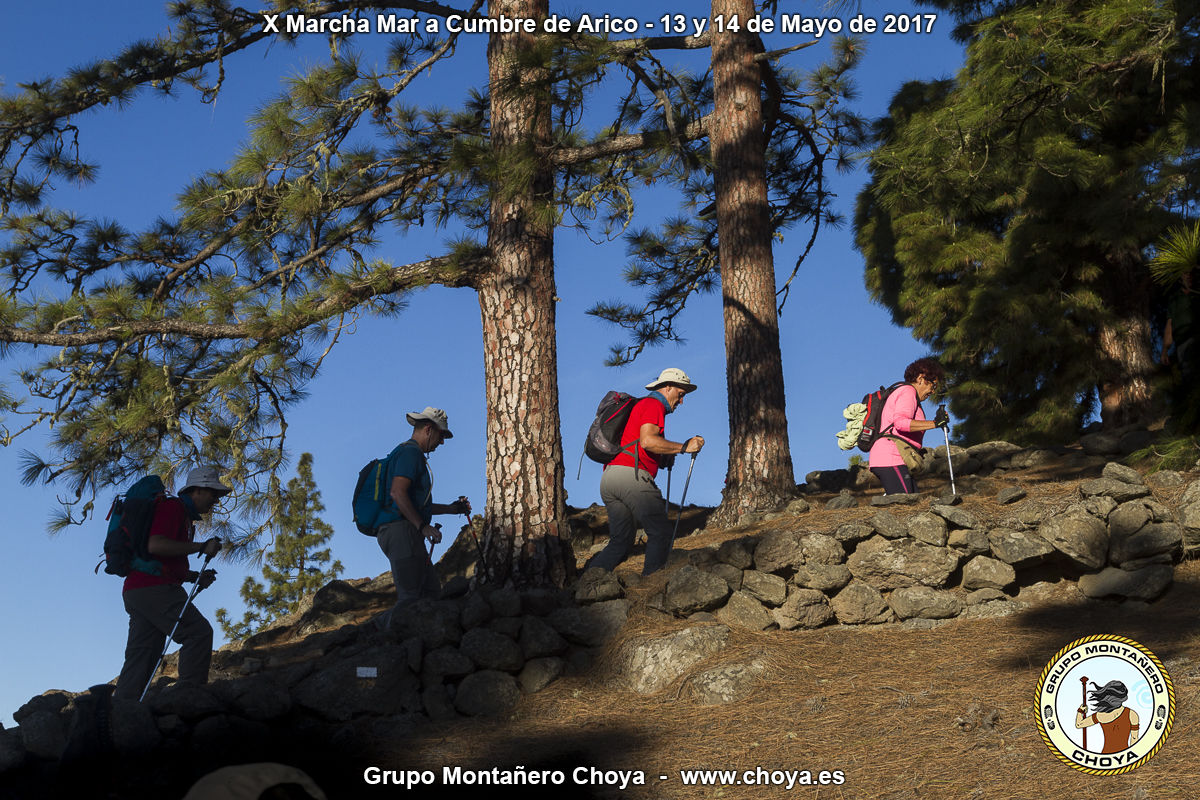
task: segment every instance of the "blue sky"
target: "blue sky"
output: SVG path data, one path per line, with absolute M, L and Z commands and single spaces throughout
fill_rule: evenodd
M 375 576 L 387 569 L 374 540 L 359 534 L 350 519 L 349 496 L 361 465 L 409 435 L 403 413 L 432 405 L 446 409 L 455 437 L 433 455 L 434 498 L 441 503 L 464 493 L 480 508 L 484 499 L 484 405 L 479 313 L 474 292 L 436 287 L 415 293 L 404 316 L 391 320 L 365 319 L 337 345 L 289 421 L 289 450 L 314 453 L 314 470 L 345 577 Z M 116 676 L 122 661 L 127 621 L 120 600 L 120 579 L 94 573 L 105 531 L 102 518 L 50 538 L 44 526 L 56 503 L 56 486 L 21 487 L 18 453 L 43 450 L 45 432 L 33 431 L 0 451 L 0 496 L 6 501 L 5 551 L 0 570 L 0 723 L 11 726 L 11 713 L 30 697 L 52 688 L 78 691 Z M 581 480 L 575 477 L 584 435 L 600 396 L 611 387 L 636 392 L 666 366 L 681 366 L 701 388 L 666 424 L 669 439 L 704 434 L 708 444 L 696 464 L 687 501 L 707 505 L 718 504 L 726 466 L 728 431 L 719 293 L 691 303 L 682 320 L 688 342 L 650 350 L 630 367 L 604 368 L 609 345 L 620 342 L 622 333 L 583 313 L 598 299 L 637 297 L 619 278 L 626 258 L 622 241 L 599 245 L 561 229 L 556 242 L 560 403 L 570 505 L 597 503 L 600 466 L 585 461 Z M 313 34 L 292 48 L 277 44 L 230 58 L 226 85 L 215 105 L 204 105 L 188 90 L 169 100 L 143 93 L 124 110 L 109 106 L 79 117 L 84 152 L 101 167 L 98 183 L 83 189 L 61 188 L 53 198 L 57 206 L 118 220 L 134 230 L 173 210 L 177 191 L 202 170 L 226 164 L 246 134 L 246 117 L 279 90 L 280 82 L 327 53 L 324 37 Z M 826 229 L 796 278 L 781 321 L 790 436 L 797 481 L 811 470 L 845 466 L 848 457 L 834 444 L 843 407 L 874 387 L 899 379 L 905 365 L 926 351 L 866 297 L 861 263 L 848 228 Z M 125 43 L 162 32 L 167 22 L 159 0 L 129 0 L 118 5 L 47 0 L 6 8 L 0 35 L 0 88 L 11 93 L 19 83 L 61 74 L 73 66 L 114 53 Z M 949 77 L 961 66 L 962 50 L 949 39 L 950 19 L 936 19 L 931 34 L 876 33 L 867 37 L 867 55 L 857 74 L 859 113 L 877 117 L 904 80 Z M 452 106 L 485 76 L 482 35 L 464 42 L 451 70 L 442 69 L 408 101 Z M 552 12 L 574 18 L 593 11 L 648 21 L 679 12 L 683 3 L 621 2 L 552 4 Z M 245 575 L 259 573 L 245 564 L 219 563 L 220 579 L 197 600 L 208 619 L 219 606 L 240 617 L 239 588 Z M 448 232 L 422 229 L 417 236 L 385 242 L 376 255 L 402 264 L 442 252 Z M 789 274 L 807 234 L 797 230 L 776 245 L 775 260 L 781 282 Z M 836 177 L 837 207 L 848 219 L 864 174 L 860 171 Z M 829 13 L 821 3 L 794 3 L 791 12 L 849 20 L 853 13 Z M 884 13 L 928 13 L 898 1 L 863 13 L 882 21 Z M 826 42 L 801 52 L 795 64 L 814 64 L 829 51 Z M 0 370 L 11 390 L 13 368 L 30 355 L 19 350 Z M 383 36 L 355 37 L 364 53 L 379 52 Z M 784 47 L 812 37 L 775 35 L 767 46 Z M 121 486 L 98 498 L 104 510 Z M 446 517 L 446 531 L 457 531 L 460 520 Z M 677 501 L 683 475 L 671 485 Z M 402 379 L 420 369 L 421 381 Z M 675 211 L 664 195 L 663 213 Z

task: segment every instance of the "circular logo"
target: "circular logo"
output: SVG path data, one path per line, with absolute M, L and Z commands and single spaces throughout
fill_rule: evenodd
M 1097 635 L 1076 640 L 1059 651 L 1042 671 L 1037 687 L 1038 728 L 1043 739 L 1058 759 L 1081 771 L 1097 775 L 1119 774 L 1135 769 L 1154 755 L 1165 743 L 1175 717 L 1175 690 L 1163 664 L 1150 650 L 1128 638 L 1112 635 Z

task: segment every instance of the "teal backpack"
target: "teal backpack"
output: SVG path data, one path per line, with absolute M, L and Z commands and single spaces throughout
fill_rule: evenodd
M 363 467 L 360 471 L 352 497 L 353 519 L 359 531 L 364 534 L 374 536 L 377 528 L 376 521 L 390 502 L 389 490 L 387 479 L 387 469 L 391 456 L 373 459 Z
M 152 575 L 161 575 L 162 564 L 151 556 L 148 550 L 148 537 L 158 503 L 166 497 L 166 487 L 158 475 L 148 475 L 135 482 L 126 492 L 115 499 L 107 517 L 109 523 L 104 546 L 104 560 L 94 569 L 97 574 L 102 563 L 105 573 L 124 577 L 134 570 Z

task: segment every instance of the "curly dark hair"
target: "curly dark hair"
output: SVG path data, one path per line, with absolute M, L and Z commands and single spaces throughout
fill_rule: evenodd
M 1112 711 L 1122 706 L 1128 697 L 1127 687 L 1120 680 L 1114 680 L 1107 683 L 1102 687 L 1093 682 L 1092 685 L 1097 687 L 1088 694 L 1090 702 L 1095 706 L 1098 712 L 1105 712 Z
M 904 373 L 904 382 L 911 383 L 923 375 L 932 382 L 939 383 L 945 380 L 945 370 L 937 360 L 931 357 L 927 357 L 916 360 L 907 366 Z

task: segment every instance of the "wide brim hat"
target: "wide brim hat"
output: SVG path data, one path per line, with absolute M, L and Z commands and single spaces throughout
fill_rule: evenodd
M 202 466 L 193 469 L 189 472 L 184 486 L 180 491 L 181 493 L 193 488 L 208 488 L 222 496 L 232 492 L 232 488 L 222 483 L 219 479 L 219 474 L 217 468 L 210 466 Z
M 675 385 L 680 387 L 686 393 L 690 393 L 698 388 L 682 370 L 677 368 L 667 368 L 662 371 L 656 380 L 646 385 L 647 390 L 653 391 L 666 385 Z
M 406 415 L 408 423 L 415 426 L 419 421 L 426 420 L 434 423 L 442 433 L 444 439 L 449 439 L 454 437 L 448 426 L 448 420 L 446 412 L 441 409 L 433 407 L 426 407 L 422 412 L 411 412 Z

